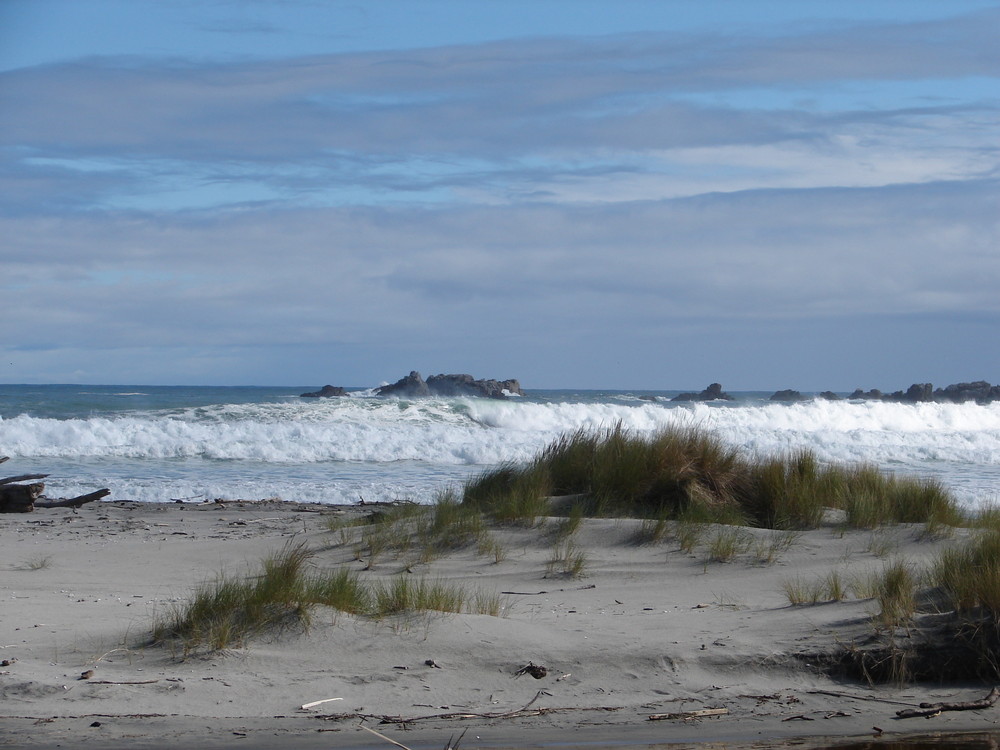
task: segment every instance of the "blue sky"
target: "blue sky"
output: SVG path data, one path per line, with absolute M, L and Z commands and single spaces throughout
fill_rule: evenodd
M 1000 134 L 1000 2 L 592 0 L 323 2 L 312 0 L 0 0 L 0 294 L 6 334 L 0 342 L 4 382 L 368 385 L 395 379 L 411 369 L 519 378 L 526 387 L 691 389 L 718 380 L 730 390 L 904 388 L 913 382 L 1000 381 L 1000 229 L 997 181 Z

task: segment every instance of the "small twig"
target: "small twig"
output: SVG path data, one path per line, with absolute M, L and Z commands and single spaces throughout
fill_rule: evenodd
M 101 661 L 112 654 L 119 652 L 124 652 L 128 653 L 131 649 L 120 647 L 111 650 L 105 653 L 98 657 L 94 661 L 95 664 Z
M 410 748 L 372 729 L 359 723 L 358 727 L 373 734 L 395 746 L 404 750 L 411 750 Z
M 649 716 L 647 720 L 651 721 L 674 720 L 687 720 L 712 716 L 716 716 L 728 714 L 728 708 L 714 708 L 702 709 L 676 713 L 654 714 Z
M 133 681 L 118 681 L 96 680 L 89 680 L 89 684 L 112 685 L 135 685 L 150 684 L 159 682 L 158 678 L 153 680 Z
M 807 693 L 847 698 L 857 700 L 863 700 L 897 705 L 912 706 L 917 705 L 913 703 L 881 698 L 874 696 L 866 696 L 858 695 L 842 692 L 816 689 L 806 691 Z

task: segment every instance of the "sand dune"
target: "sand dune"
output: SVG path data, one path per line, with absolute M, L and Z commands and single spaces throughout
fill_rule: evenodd
M 922 541 L 915 528 L 902 526 L 878 532 L 846 531 L 835 525 L 796 534 L 789 548 L 777 551 L 775 532 L 749 529 L 743 550 L 727 563 L 709 560 L 710 526 L 695 549 L 684 553 L 675 537 L 658 544 L 634 544 L 640 521 L 586 519 L 571 540 L 583 556 L 581 576 L 571 577 L 552 564 L 554 522 L 540 529 L 494 529 L 502 555 L 480 555 L 474 545 L 422 565 L 410 555 L 384 554 L 363 577 L 428 576 L 501 598 L 502 615 L 424 613 L 375 621 L 317 608 L 308 631 L 285 631 L 224 653 L 179 658 L 178 650 L 146 644 L 153 616 L 183 601 L 195 585 L 223 571 L 241 573 L 290 540 L 310 545 L 316 566 L 367 566 L 356 558 L 353 531 L 330 532 L 329 518 L 365 514 L 366 509 L 270 502 L 193 505 L 113 503 L 0 517 L 0 661 L 0 747 L 170 747 L 174 746 L 391 747 L 386 741 L 357 727 L 362 723 L 405 745 L 441 748 L 464 731 L 461 747 L 529 747 L 555 743 L 724 742 L 731 746 L 777 738 L 872 736 L 877 726 L 887 735 L 995 729 L 1000 709 L 943 713 L 931 720 L 895 718 L 896 710 L 925 701 L 976 699 L 989 691 L 981 684 L 881 688 L 827 676 L 810 660 L 869 632 L 873 601 L 853 599 L 810 606 L 790 606 L 782 584 L 793 579 L 805 585 L 838 570 L 844 583 L 881 569 L 888 554 L 926 562 L 946 541 Z M 529 663 L 547 668 L 543 678 L 515 674 Z

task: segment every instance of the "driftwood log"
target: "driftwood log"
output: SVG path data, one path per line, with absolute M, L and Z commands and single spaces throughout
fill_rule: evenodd
M 44 496 L 45 483 L 32 481 L 47 478 L 47 474 L 25 474 L 0 479 L 0 513 L 24 513 L 31 512 L 36 508 L 57 508 L 61 507 L 78 508 L 84 504 L 98 500 L 110 494 L 110 489 L 103 489 L 73 498 L 63 499 L 49 499 Z M 0 463 L 7 461 L 8 457 L 0 457 Z M 22 482 L 32 482 L 29 484 L 22 484 Z
M 964 702 L 921 703 L 919 709 L 905 709 L 897 712 L 897 718 L 930 718 L 947 711 L 978 710 L 992 707 L 1000 698 L 1000 686 L 995 687 L 982 699 Z

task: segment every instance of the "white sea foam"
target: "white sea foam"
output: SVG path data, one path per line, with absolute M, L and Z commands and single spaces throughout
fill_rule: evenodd
M 380 497 L 426 490 L 432 484 L 466 475 L 501 461 L 525 461 L 556 437 L 570 430 L 606 428 L 618 424 L 642 433 L 673 424 L 700 425 L 715 431 L 723 440 L 766 455 L 809 447 L 823 460 L 872 462 L 889 468 L 937 474 L 965 494 L 997 496 L 992 484 L 1000 475 L 1000 405 L 812 401 L 788 405 L 763 403 L 732 406 L 635 401 L 626 402 L 453 399 L 416 401 L 349 398 L 223 405 L 72 419 L 41 418 L 23 415 L 0 420 L 0 453 L 43 464 L 56 458 L 77 463 L 76 471 L 93 469 L 152 500 L 198 494 L 286 495 L 287 499 L 335 499 L 367 493 Z M 141 478 L 158 475 L 159 485 Z

